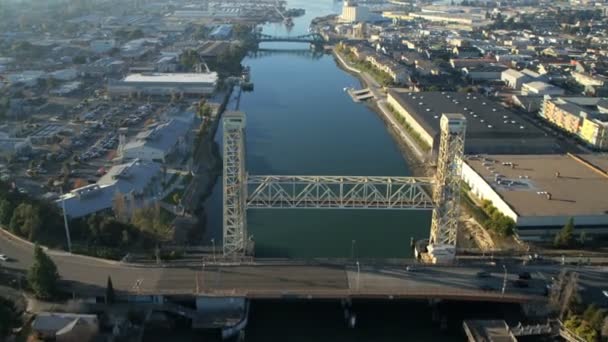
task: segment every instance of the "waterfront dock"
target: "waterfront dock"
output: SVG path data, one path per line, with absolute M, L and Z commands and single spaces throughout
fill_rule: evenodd
M 366 88 L 358 90 L 353 89 L 355 88 L 351 88 L 347 90 L 347 92 L 355 102 L 359 102 L 368 100 L 372 99 L 376 99 L 376 96 L 371 92 L 370 88 Z

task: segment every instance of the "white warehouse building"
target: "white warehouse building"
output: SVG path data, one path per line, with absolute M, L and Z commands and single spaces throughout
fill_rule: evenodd
M 213 93 L 216 87 L 219 75 L 215 72 L 207 72 L 205 73 L 147 73 L 131 74 L 119 81 L 113 80 L 108 83 L 108 93 L 112 96 L 151 95 L 162 96 L 169 96 L 173 95 L 188 96 L 195 96 L 208 95 Z
M 572 217 L 578 234 L 583 231 L 589 236 L 608 233 L 608 202 L 605 197 L 608 192 L 608 157 L 596 154 L 583 156 L 573 155 L 498 155 L 468 156 L 463 163 L 462 173 L 463 181 L 469 185 L 471 194 L 479 200 L 489 200 L 501 213 L 515 220 L 520 237 L 524 239 L 552 239 L 557 231 Z

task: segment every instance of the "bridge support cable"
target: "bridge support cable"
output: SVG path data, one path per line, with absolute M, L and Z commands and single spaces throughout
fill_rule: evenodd
M 450 261 L 454 257 L 456 244 L 459 215 L 459 206 L 461 186 L 462 161 L 464 150 L 464 144 L 466 128 L 466 118 L 461 114 L 443 114 L 440 122 L 441 132 L 433 198 L 435 205 L 432 216 L 429 251 L 434 262 Z
M 245 147 L 244 142 L 245 114 L 238 112 L 234 112 L 225 114 L 223 124 L 223 167 L 224 171 L 223 176 L 223 254 L 227 257 L 235 257 L 243 256 L 246 251 L 248 242 L 247 233 L 246 210 L 245 200 L 247 196 L 246 191 Z
M 247 209 L 305 208 L 314 209 L 423 209 L 432 209 L 434 205 L 431 197 L 427 192 L 432 184 L 430 178 L 401 177 L 334 176 L 254 176 L 250 175 L 247 179 L 248 196 L 247 203 Z

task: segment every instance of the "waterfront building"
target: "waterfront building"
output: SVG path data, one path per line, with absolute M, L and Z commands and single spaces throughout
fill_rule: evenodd
M 112 96 L 151 95 L 166 96 L 170 96 L 174 94 L 182 96 L 195 95 L 193 96 L 207 95 L 213 93 L 217 84 L 218 76 L 216 72 L 208 72 L 204 73 L 144 73 L 130 74 L 120 81 L 110 81 L 108 85 L 108 93 Z
M 553 153 L 559 150 L 554 139 L 546 136 L 544 132 L 528 123 L 498 103 L 478 94 L 470 94 L 454 92 L 409 92 L 402 89 L 393 88 L 388 91 L 388 102 L 418 137 L 436 153 L 438 148 L 440 127 L 439 122 L 442 113 L 463 113 L 467 118 L 467 125 L 465 153 L 470 154 L 492 153 L 517 154 L 538 154 Z
M 590 235 L 608 233 L 608 215 L 603 195 L 608 193 L 608 157 L 597 154 L 590 154 L 585 156 L 567 155 L 498 155 L 468 156 L 463 163 L 462 176 L 470 188 L 471 195 L 480 200 L 489 200 L 498 211 L 514 220 L 517 226 L 519 237 L 526 239 L 553 239 L 554 235 L 569 219 L 573 218 L 577 233 L 584 232 Z

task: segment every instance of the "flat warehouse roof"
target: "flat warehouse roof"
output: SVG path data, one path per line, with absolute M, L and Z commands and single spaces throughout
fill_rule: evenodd
M 217 72 L 211 72 L 209 73 L 143 73 L 131 74 L 125 77 L 124 82 L 139 82 L 162 83 L 213 83 L 217 81 L 218 77 Z
M 468 156 L 465 162 L 492 187 L 519 216 L 568 216 L 591 215 L 608 215 L 608 156 L 595 154 L 574 157 L 567 155 L 485 155 L 481 157 Z
M 467 138 L 529 138 L 546 137 L 545 133 L 524 121 L 515 114 L 498 103 L 478 94 L 470 94 L 454 92 L 403 92 L 392 89 L 388 91 L 406 111 L 418 121 L 429 134 L 434 135 L 440 131 L 440 118 L 443 113 L 463 113 L 467 119 Z

